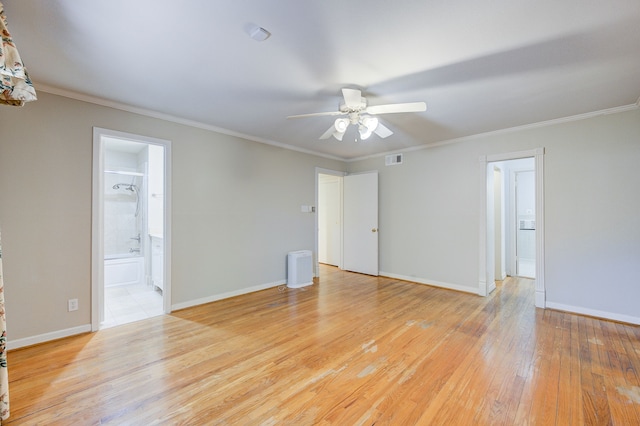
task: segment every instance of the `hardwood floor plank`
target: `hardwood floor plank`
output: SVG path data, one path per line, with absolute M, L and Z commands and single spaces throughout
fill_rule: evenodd
M 534 308 L 535 289 L 531 280 L 511 279 L 500 284 L 495 292 L 486 298 L 383 277 L 371 277 L 322 266 L 320 278 L 314 285 L 300 289 L 270 289 L 179 311 L 169 315 L 8 352 L 12 415 L 5 425 L 183 424 L 196 425 L 297 425 L 524 424 L 640 424 L 640 327 Z
M 516 292 L 514 302 L 509 304 L 514 307 L 509 313 L 509 317 L 503 317 L 499 319 L 504 324 L 501 335 L 494 340 L 497 344 L 493 345 L 502 355 L 493 362 L 502 367 L 497 369 L 491 386 L 494 390 L 489 392 L 485 398 L 485 411 L 476 415 L 477 422 L 481 424 L 513 424 L 516 412 L 524 385 L 524 379 L 517 374 L 518 367 L 529 350 L 527 342 L 531 340 L 532 326 L 532 316 L 520 315 L 519 313 L 528 308 L 534 301 L 534 292 L 532 286 L 531 290 L 523 296 L 521 291 Z M 518 279 L 508 279 L 501 289 L 505 293 L 505 284 L 507 290 L 514 290 L 514 286 L 529 285 L 523 283 Z M 510 332 L 510 327 L 516 327 L 518 331 L 514 333 Z
M 580 337 L 578 321 L 580 317 L 572 315 L 569 316 L 570 326 L 570 346 L 563 351 L 563 356 L 569 359 L 568 366 L 569 372 L 569 381 L 560 383 L 564 391 L 560 393 L 568 400 L 569 412 L 570 415 L 568 424 L 575 425 L 581 425 L 585 424 L 584 412 L 581 405 L 583 399 L 582 388 L 580 382 L 581 365 L 580 350 Z M 563 424 L 558 421 L 557 424 Z

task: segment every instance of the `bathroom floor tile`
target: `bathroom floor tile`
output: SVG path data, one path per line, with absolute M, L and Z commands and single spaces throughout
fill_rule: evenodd
M 105 288 L 105 310 L 104 320 L 101 324 L 101 328 L 107 328 L 139 320 L 161 315 L 163 314 L 163 298 L 161 292 L 153 287 L 142 284 L 136 284 L 122 286 Z

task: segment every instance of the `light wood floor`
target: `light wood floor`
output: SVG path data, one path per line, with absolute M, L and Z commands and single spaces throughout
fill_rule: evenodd
M 572 425 L 597 424 L 640 425 L 640 327 L 534 308 L 534 289 L 531 280 L 507 280 L 488 298 L 389 279 L 352 274 L 323 266 L 319 282 L 303 289 L 270 289 L 114 328 L 9 352 L 11 418 L 4 424 L 73 425 L 117 424 L 138 425 L 166 424 L 211 425 L 399 425 L 426 424 L 450 425 L 545 424 Z

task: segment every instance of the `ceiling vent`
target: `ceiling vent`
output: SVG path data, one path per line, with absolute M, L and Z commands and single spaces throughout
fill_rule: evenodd
M 402 164 L 403 162 L 403 154 L 393 154 L 389 155 L 385 155 L 385 164 L 386 166 Z

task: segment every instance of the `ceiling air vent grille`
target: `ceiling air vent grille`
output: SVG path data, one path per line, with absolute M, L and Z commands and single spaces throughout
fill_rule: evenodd
M 386 166 L 402 164 L 403 162 L 403 154 L 393 154 L 389 155 L 385 155 L 385 164 Z

